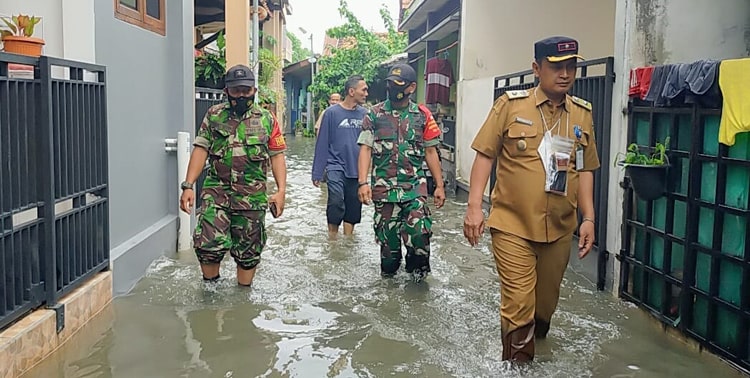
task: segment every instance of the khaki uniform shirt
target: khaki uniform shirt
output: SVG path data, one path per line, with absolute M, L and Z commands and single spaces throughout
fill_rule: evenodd
M 496 183 L 491 196 L 492 207 L 488 221 L 488 227 L 503 231 L 536 242 L 552 242 L 575 231 L 578 223 L 576 213 L 577 208 L 578 174 L 576 170 L 576 152 L 579 146 L 583 149 L 583 171 L 592 171 L 600 167 L 594 134 L 591 103 L 568 95 L 560 106 L 555 107 L 541 89 L 534 88 L 529 90 L 509 91 L 497 99 L 472 144 L 474 150 L 491 158 L 497 158 Z M 545 171 L 537 150 L 543 138 L 546 128 L 541 113 L 553 135 L 558 134 L 575 140 L 575 147 L 572 152 L 567 176 L 567 196 L 545 192 Z M 559 125 L 554 126 L 559 118 Z

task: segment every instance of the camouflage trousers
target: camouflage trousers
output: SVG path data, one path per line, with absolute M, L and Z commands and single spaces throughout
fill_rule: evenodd
M 392 275 L 398 270 L 401 264 L 402 256 L 401 246 L 402 242 L 406 250 L 406 263 L 405 270 L 410 273 L 416 273 L 426 275 L 430 270 L 429 258 L 430 254 L 430 242 L 432 221 L 430 217 L 430 211 L 426 203 L 426 198 L 420 197 L 413 200 L 399 203 L 395 203 L 378 201 L 374 202 L 374 229 L 377 241 L 381 248 L 381 274 L 386 275 Z
M 193 239 L 196 254 L 201 264 L 217 264 L 221 262 L 226 252 L 230 252 L 238 267 L 245 270 L 252 269 L 260 263 L 261 253 L 266 243 L 267 236 L 265 229 L 265 210 L 233 210 L 218 206 L 210 202 L 204 202 L 198 220 Z

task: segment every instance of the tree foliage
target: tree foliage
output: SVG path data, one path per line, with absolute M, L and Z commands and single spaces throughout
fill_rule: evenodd
M 300 39 L 295 35 L 287 30 L 287 35 L 291 41 L 292 45 L 292 62 L 298 62 L 307 59 L 311 56 L 311 50 L 303 47 Z
M 396 26 L 385 5 L 379 11 L 388 35 L 381 36 L 370 30 L 366 29 L 349 9 L 346 0 L 339 0 L 339 12 L 346 22 L 342 25 L 332 28 L 327 31 L 329 37 L 354 41 L 351 45 L 340 48 L 332 48 L 331 56 L 322 56 L 318 62 L 318 71 L 315 77 L 315 85 L 310 88 L 316 96 L 317 102 L 324 104 L 329 94 L 334 92 L 341 93 L 348 77 L 355 74 L 361 74 L 369 83 L 377 74 L 379 65 L 395 54 L 401 53 L 407 45 L 407 36 L 397 31 Z

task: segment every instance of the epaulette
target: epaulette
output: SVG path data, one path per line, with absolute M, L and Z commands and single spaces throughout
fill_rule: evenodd
M 509 99 L 514 99 L 525 98 L 529 96 L 530 94 L 528 90 L 511 90 L 513 91 L 509 91 L 505 92 L 507 95 Z
M 583 99 L 579 98 L 575 96 L 571 96 L 571 98 L 572 102 L 590 111 L 592 111 L 592 104 L 589 102 Z

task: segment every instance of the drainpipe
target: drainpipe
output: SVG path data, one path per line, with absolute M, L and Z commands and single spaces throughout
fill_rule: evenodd
M 177 195 L 179 199 L 183 193 L 180 187 L 181 182 L 185 179 L 189 163 L 191 151 L 191 140 L 190 133 L 186 132 L 177 132 L 177 139 L 165 139 L 165 152 L 176 152 L 177 156 L 177 185 L 178 191 Z M 179 252 L 191 249 L 191 237 L 192 231 L 191 216 L 178 209 L 178 233 L 177 248 Z
M 260 46 L 259 37 L 259 0 L 253 0 L 253 7 L 252 12 L 253 16 L 252 20 L 253 24 L 252 39 L 252 64 L 254 76 L 257 84 L 259 73 L 259 50 Z M 254 101 L 257 104 L 259 100 L 259 96 L 257 94 Z

